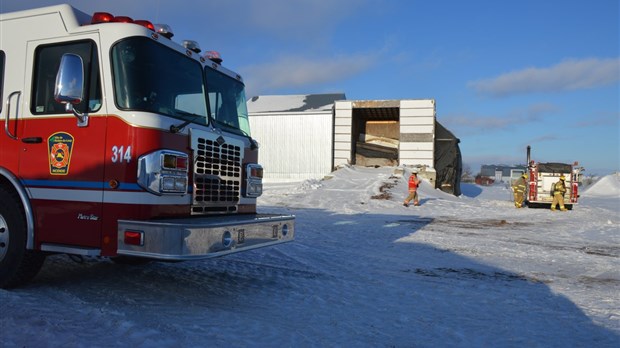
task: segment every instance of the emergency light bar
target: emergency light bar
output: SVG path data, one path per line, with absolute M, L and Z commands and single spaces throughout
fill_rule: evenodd
M 91 24 L 112 23 L 131 23 L 140 25 L 149 29 L 171 40 L 174 34 L 170 26 L 165 24 L 154 24 L 147 20 L 134 20 L 130 17 L 126 16 L 115 16 L 107 12 L 95 12 L 92 17 Z M 222 64 L 222 59 L 220 55 L 217 51 L 209 51 L 204 53 L 204 58 L 208 59 L 218 64 Z M 182 42 L 184 47 L 198 54 L 201 50 L 198 43 L 196 41 L 186 40 Z
M 134 20 L 130 17 L 126 16 L 113 16 L 112 14 L 105 12 L 95 12 L 92 17 L 91 24 L 110 23 L 132 23 L 140 25 L 149 29 L 155 31 L 155 27 L 150 21 L 144 20 Z M 166 37 L 169 38 L 168 36 L 161 34 Z M 172 34 L 169 36 L 172 37 Z

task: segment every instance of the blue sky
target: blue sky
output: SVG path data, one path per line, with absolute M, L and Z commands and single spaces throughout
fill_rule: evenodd
M 170 25 L 176 33 L 175 40 L 192 39 L 198 41 L 203 50 L 218 50 L 224 58 L 224 65 L 244 75 L 249 96 L 272 94 L 305 94 L 343 92 L 349 100 L 431 98 L 436 100 L 438 120 L 460 138 L 464 162 L 476 174 L 481 164 L 520 164 L 525 162 L 526 146 L 532 145 L 532 159 L 543 162 L 579 162 L 589 174 L 607 174 L 620 169 L 620 0 L 551 0 L 547 1 L 439 0 L 428 1 L 406 0 L 236 0 L 218 1 L 66 0 L 84 12 L 104 11 Z M 59 3 L 45 0 L 0 0 L 0 13 Z

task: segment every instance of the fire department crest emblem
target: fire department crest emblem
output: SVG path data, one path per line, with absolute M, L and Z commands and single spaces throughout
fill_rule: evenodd
M 73 136 L 64 132 L 58 132 L 53 134 L 48 138 L 50 173 L 52 175 L 67 175 L 69 172 L 69 168 L 74 140 Z

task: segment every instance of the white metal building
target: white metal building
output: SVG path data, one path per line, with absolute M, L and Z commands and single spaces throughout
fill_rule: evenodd
M 458 139 L 448 130 L 436 121 L 436 107 L 434 99 L 380 100 L 346 100 L 344 94 L 317 94 L 313 95 L 261 96 L 252 98 L 248 103 L 249 118 L 253 136 L 261 145 L 259 162 L 265 169 L 265 180 L 290 181 L 324 177 L 339 166 L 347 164 L 369 166 L 403 166 L 418 167 L 421 175 L 438 188 L 458 195 L 460 191 L 460 175 L 462 168 Z
M 333 171 L 333 109 L 335 101 L 347 99 L 344 94 L 316 94 L 312 95 L 278 95 L 254 97 L 247 102 L 252 137 L 260 143 L 259 162 L 264 168 L 264 177 L 266 181 L 288 181 L 320 178 Z

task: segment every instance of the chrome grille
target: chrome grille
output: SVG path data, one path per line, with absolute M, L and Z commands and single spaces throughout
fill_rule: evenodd
M 194 168 L 193 173 L 194 179 L 192 214 L 224 213 L 235 212 L 240 198 L 241 184 L 242 148 L 241 144 L 235 144 L 234 140 L 226 139 L 216 134 L 201 132 L 200 136 L 195 136 L 196 130 L 192 135 L 192 148 L 194 152 Z

